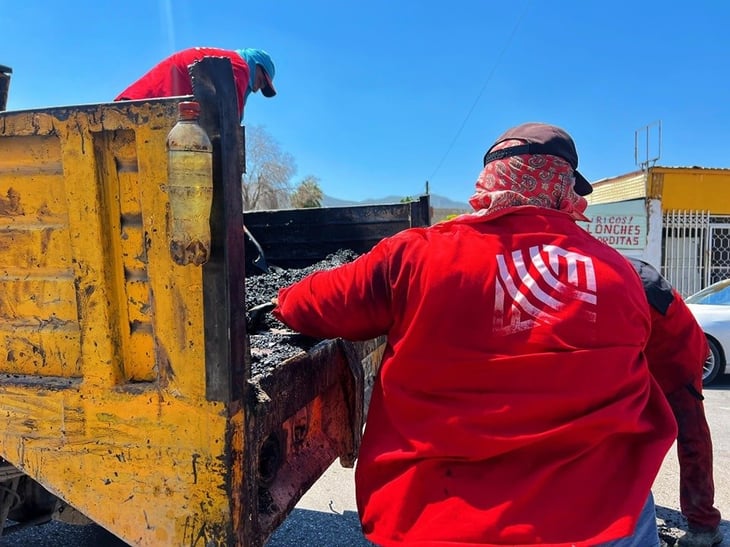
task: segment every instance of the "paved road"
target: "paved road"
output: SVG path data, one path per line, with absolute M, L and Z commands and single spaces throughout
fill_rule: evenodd
M 289 517 L 270 538 L 265 547 L 300 547 L 307 546 L 330 547 L 373 547 L 361 536 L 354 498 L 353 470 L 341 468 L 336 462 L 330 468 L 303 498 Z M 730 463 L 730 377 L 716 387 L 705 389 L 707 415 L 713 435 L 715 464 L 716 504 L 726 518 L 721 524 L 726 538 L 721 547 L 730 547 Z M 121 547 L 126 545 L 97 526 L 76 527 L 57 523 L 32 528 L 4 538 L 0 538 L 0 546 L 67 547 Z M 658 524 L 670 539 L 677 536 L 685 525 L 678 511 L 678 468 L 674 447 L 668 454 L 653 489 L 657 506 Z
M 716 489 L 715 496 L 715 504 L 724 517 L 721 525 L 725 538 L 720 547 L 730 547 L 730 376 L 726 376 L 720 384 L 704 389 L 706 413 L 713 437 L 714 475 Z M 686 523 L 679 512 L 678 499 L 679 468 L 676 457 L 676 450 L 674 446 L 668 453 L 663 466 L 655 482 L 653 490 L 657 507 L 659 529 L 674 538 L 681 534 L 678 528 L 686 531 Z M 668 525 L 665 529 L 664 524 Z

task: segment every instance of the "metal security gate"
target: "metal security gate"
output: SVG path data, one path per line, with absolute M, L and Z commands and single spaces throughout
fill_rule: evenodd
M 707 266 L 710 216 L 708 211 L 679 211 L 675 210 L 664 212 L 663 219 L 662 255 L 663 256 L 662 273 L 672 284 L 682 296 L 687 296 L 699 290 L 707 285 Z
M 668 211 L 663 216 L 662 257 L 663 255 L 662 273 L 675 287 L 681 295 L 685 297 L 713 283 L 730 277 L 730 217 L 713 217 L 706 211 Z
M 730 223 L 728 217 L 717 218 L 713 217 L 710 221 L 709 232 L 709 261 L 707 267 L 707 275 L 706 286 L 715 282 L 730 278 Z

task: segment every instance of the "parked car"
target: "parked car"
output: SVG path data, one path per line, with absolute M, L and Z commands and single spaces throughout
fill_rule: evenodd
M 686 298 L 685 300 L 689 308 L 705 332 L 711 352 L 704 366 L 703 373 L 703 385 L 708 385 L 724 374 L 730 372 L 727 368 L 727 356 L 730 349 L 730 278 L 715 283 Z

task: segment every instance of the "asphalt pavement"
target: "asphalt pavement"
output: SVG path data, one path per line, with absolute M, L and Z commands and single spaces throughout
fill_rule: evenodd
M 714 385 L 704 389 L 706 416 L 712 433 L 713 443 L 713 467 L 715 486 L 715 505 L 724 517 L 721 523 L 721 529 L 726 537 L 719 547 L 730 547 L 730 374 Z M 676 455 L 676 445 L 668 453 L 652 489 L 657 507 L 657 520 L 661 536 L 671 545 L 673 540 L 682 535 L 686 529 L 686 522 L 679 512 L 679 468 Z

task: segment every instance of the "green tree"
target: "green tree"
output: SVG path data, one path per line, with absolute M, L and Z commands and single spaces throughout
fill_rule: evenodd
M 292 155 L 283 151 L 277 141 L 261 126 L 246 126 L 246 171 L 242 178 L 242 193 L 244 210 L 268 209 L 276 209 L 289 207 L 292 190 L 290 181 L 296 170 L 296 165 Z
M 313 175 L 309 175 L 303 179 L 293 192 L 290 199 L 291 205 L 295 208 L 308 208 L 321 207 L 324 194 L 319 185 L 319 179 Z

